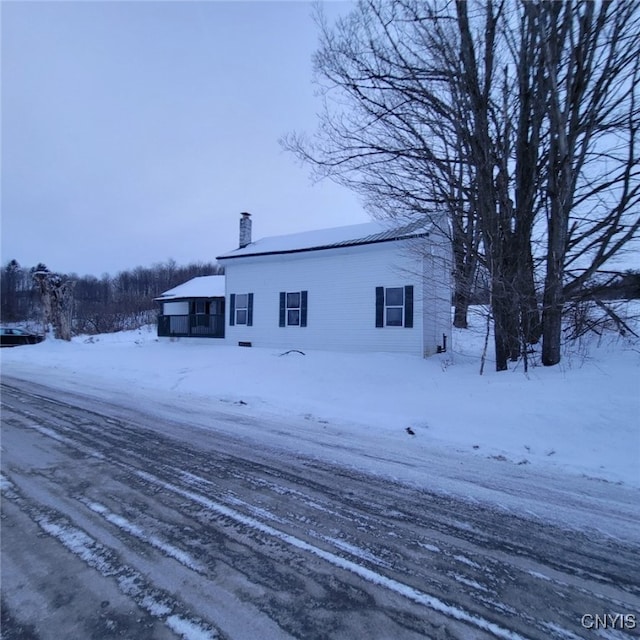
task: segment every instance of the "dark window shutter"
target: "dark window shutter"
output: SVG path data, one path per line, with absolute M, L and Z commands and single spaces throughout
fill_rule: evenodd
M 229 317 L 229 325 L 234 327 L 235 323 L 235 294 L 230 294 Z
M 247 322 L 247 326 L 252 326 L 253 316 L 253 293 L 249 293 L 248 296 Z
M 286 292 L 280 292 L 279 309 L 279 327 L 285 327 L 286 305 Z
M 301 291 L 301 304 L 300 323 L 300 327 L 307 327 L 307 307 L 308 291 Z
M 409 285 L 404 287 L 405 297 L 405 306 L 404 313 L 405 319 L 404 326 L 407 328 L 413 328 L 413 286 Z
M 378 328 L 384 326 L 384 287 L 376 287 L 376 302 L 375 325 Z

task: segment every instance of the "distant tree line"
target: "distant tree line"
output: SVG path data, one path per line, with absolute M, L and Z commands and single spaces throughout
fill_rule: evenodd
M 567 306 L 591 302 L 598 306 L 596 301 L 614 301 L 640 299 L 640 270 L 634 269 L 628 269 L 617 271 L 600 271 L 578 289 L 572 292 L 566 299 Z M 468 297 L 470 305 L 488 305 L 491 301 L 491 289 L 489 275 L 486 270 L 478 269 L 474 280 L 471 285 Z M 456 303 L 454 295 L 452 304 Z
M 2 269 L 0 280 L 0 319 L 2 323 L 52 324 L 56 337 L 67 339 L 72 335 L 106 333 L 135 328 L 155 321 L 159 308 L 153 299 L 163 292 L 197 276 L 224 274 L 223 268 L 215 262 L 198 262 L 179 267 L 173 259 L 148 267 L 139 266 L 134 269 L 121 271 L 114 276 L 104 273 L 100 279 L 91 275 L 79 276 L 75 273 L 61 274 L 50 271 L 45 264 L 40 263 L 34 267 L 22 267 L 15 259 L 9 261 Z

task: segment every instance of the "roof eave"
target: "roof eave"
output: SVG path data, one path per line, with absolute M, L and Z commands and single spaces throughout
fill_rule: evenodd
M 163 302 L 166 301 L 181 301 L 194 299 L 198 298 L 211 299 L 217 298 L 221 298 L 225 297 L 223 293 L 220 295 L 189 295 L 169 296 L 165 297 L 161 296 L 153 299 L 155 301 Z

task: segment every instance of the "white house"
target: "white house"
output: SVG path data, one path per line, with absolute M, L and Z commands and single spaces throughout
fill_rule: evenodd
M 240 247 L 216 258 L 225 269 L 225 291 L 226 323 L 223 341 L 228 344 L 286 349 L 309 349 L 398 352 L 427 356 L 445 350 L 450 342 L 451 320 L 451 266 L 449 242 L 434 224 L 415 222 L 394 228 L 375 222 L 251 241 L 251 216 L 243 212 L 240 223 Z

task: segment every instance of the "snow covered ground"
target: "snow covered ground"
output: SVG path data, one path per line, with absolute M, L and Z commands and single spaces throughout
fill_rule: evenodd
M 560 366 L 550 368 L 534 367 L 525 373 L 521 362 L 510 371 L 497 374 L 489 360 L 481 377 L 479 371 L 484 334 L 483 319 L 474 317 L 475 329 L 454 332 L 453 344 L 449 352 L 425 360 L 411 356 L 388 354 L 348 354 L 316 351 L 284 354 L 274 349 L 226 347 L 215 340 L 157 339 L 154 327 L 114 334 L 75 338 L 70 344 L 50 339 L 39 345 L 1 350 L 2 375 L 19 377 L 69 390 L 89 390 L 101 396 L 192 408 L 196 411 L 221 410 L 234 414 L 260 416 L 279 427 L 254 436 L 286 444 L 294 450 L 309 455 L 320 454 L 322 440 L 341 443 L 344 461 L 350 448 L 357 448 L 362 459 L 369 459 L 368 468 L 384 472 L 385 456 L 397 458 L 405 454 L 413 460 L 441 451 L 444 455 L 468 456 L 475 465 L 483 459 L 492 464 L 519 465 L 522 471 L 564 473 L 640 487 L 640 341 L 613 334 L 571 345 Z

